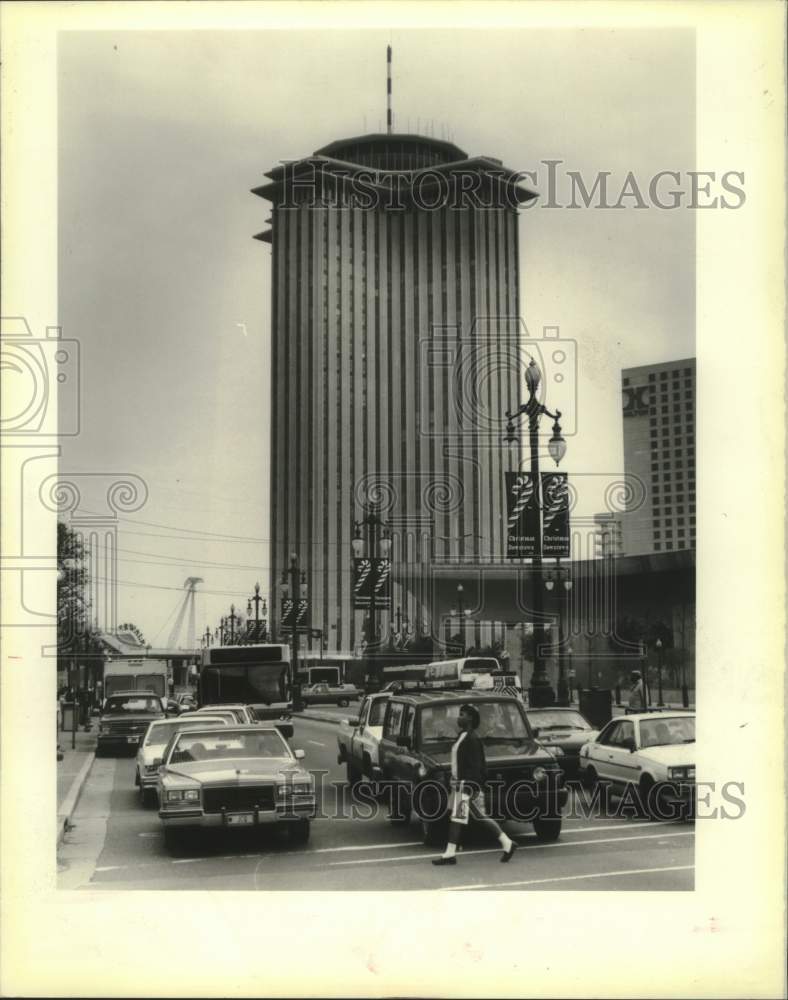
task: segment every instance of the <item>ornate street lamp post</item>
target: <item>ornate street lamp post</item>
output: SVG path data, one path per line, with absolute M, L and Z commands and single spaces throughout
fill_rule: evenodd
M 298 623 L 301 610 L 308 598 L 308 589 L 304 572 L 299 573 L 297 553 L 291 553 L 289 570 L 284 572 L 280 588 L 282 598 L 286 601 L 290 599 L 292 604 L 291 619 L 291 686 L 293 706 L 293 711 L 303 711 L 303 704 L 301 694 L 301 683 L 299 673 L 298 649 L 299 645 L 298 634 Z
M 252 603 L 254 603 L 254 641 L 263 642 L 267 640 L 267 606 L 265 598 L 260 596 L 260 586 L 257 582 L 254 587 L 255 592 L 253 596 L 248 599 L 247 608 L 247 613 L 249 620 L 251 620 L 252 610 Z M 260 606 L 262 603 L 262 616 L 260 613 Z
M 202 638 L 202 644 L 205 649 L 211 646 L 212 634 L 210 628 L 206 626 L 206 630 Z
M 464 598 L 464 590 L 463 585 L 459 583 L 456 589 L 456 605 L 452 607 L 451 612 L 452 618 L 458 618 L 459 622 L 459 633 L 462 646 L 462 656 L 467 655 L 468 646 L 466 626 L 471 616 L 471 609 L 465 607 Z
M 565 656 L 571 656 L 571 646 L 564 651 L 564 643 L 566 639 L 566 621 L 568 617 L 570 595 L 573 583 L 568 570 L 562 570 L 559 563 L 557 573 L 562 590 L 558 594 L 558 613 L 559 617 L 558 638 L 559 642 L 558 655 L 558 665 L 559 669 L 557 691 L 558 704 L 569 705 L 571 697 L 571 690 L 567 682 L 565 668 Z M 556 581 L 551 573 L 545 580 L 545 587 L 549 592 L 553 590 Z
M 368 558 L 372 571 L 376 565 L 376 559 L 389 560 L 391 552 L 391 538 L 388 524 L 381 519 L 377 505 L 371 501 L 365 506 L 365 514 L 361 521 L 356 521 L 354 525 L 354 535 L 351 544 L 354 559 Z M 374 578 L 370 591 L 370 600 L 365 633 L 366 647 L 373 659 L 379 645 L 380 633 L 376 618 L 377 604 Z M 362 527 L 366 527 L 366 542 L 363 535 Z
M 662 678 L 663 672 L 663 644 L 661 639 L 657 638 L 655 645 L 657 651 L 658 665 L 658 707 L 664 707 Z
M 558 466 L 566 451 L 566 443 L 562 436 L 559 420 L 561 412 L 557 410 L 554 414 L 536 400 L 536 395 L 541 379 L 541 372 L 532 358 L 524 375 L 529 396 L 528 401 L 513 412 L 506 411 L 507 422 L 505 441 L 510 444 L 519 441 L 513 421 L 528 417 L 530 469 L 534 493 L 534 499 L 539 521 L 538 529 L 535 534 L 532 562 L 534 583 L 533 587 L 534 623 L 534 668 L 529 691 L 531 707 L 541 707 L 555 703 L 555 695 L 547 676 L 544 658 L 540 652 L 540 646 L 544 640 L 542 571 L 542 503 L 539 464 L 539 424 L 543 414 L 554 420 L 552 436 L 548 443 L 548 452 Z

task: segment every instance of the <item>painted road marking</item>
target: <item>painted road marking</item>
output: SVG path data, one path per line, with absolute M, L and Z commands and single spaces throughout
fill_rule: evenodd
M 308 743 L 321 747 L 325 748 L 326 745 L 324 743 L 312 740 L 307 740 Z
M 327 853 L 342 853 L 381 850 L 391 850 L 423 846 L 422 840 L 409 842 L 383 843 L 363 845 L 350 845 L 292 851 L 275 851 L 217 856 L 195 859 L 173 859 L 165 857 L 152 862 L 144 862 L 132 865 L 120 865 L 97 867 L 95 872 L 135 868 L 151 867 L 164 863 L 182 863 L 200 860 L 210 860 L 214 861 L 298 856 L 303 857 Z M 624 823 L 604 826 L 576 828 L 571 830 L 564 829 L 561 836 L 590 832 L 604 832 L 612 830 L 622 830 Z M 643 838 L 615 837 L 586 841 L 590 843 L 608 843 L 622 840 Z M 493 852 L 498 849 L 466 850 L 460 847 L 461 854 Z M 631 823 L 626 825 L 626 829 L 636 826 L 654 826 L 654 823 L 646 821 L 642 823 Z M 514 839 L 530 838 L 534 835 L 529 833 L 514 834 Z M 534 844 L 530 846 L 570 846 L 569 844 L 560 844 L 544 845 Z M 661 833 L 654 835 L 662 837 L 667 835 Z M 663 839 L 658 845 L 667 844 Z M 695 831 L 687 831 L 687 836 Z M 159 836 L 159 834 L 151 834 L 148 836 Z
M 602 844 L 612 842 L 619 843 L 638 840 L 657 839 L 664 834 L 650 834 L 648 835 L 639 835 L 632 837 L 602 838 L 560 843 L 539 843 L 524 847 L 531 849 L 537 848 L 546 849 L 573 846 Z M 438 852 L 432 852 L 427 854 L 411 855 L 399 855 L 392 858 L 362 859 L 348 861 L 330 862 L 330 866 L 340 866 L 396 862 L 397 861 L 420 860 L 436 857 Z M 494 848 L 467 850 L 463 853 L 467 856 L 478 854 L 500 853 L 501 847 Z M 692 836 L 690 831 L 666 835 L 673 838 L 677 837 Z
M 693 870 L 693 865 L 678 866 L 638 869 L 582 874 L 511 882 L 480 884 L 473 884 L 458 886 L 450 886 L 442 887 L 440 891 L 454 891 L 478 889 L 499 889 L 507 887 L 515 887 L 560 882 L 573 881 L 596 878 L 602 878 L 656 873 L 663 872 Z

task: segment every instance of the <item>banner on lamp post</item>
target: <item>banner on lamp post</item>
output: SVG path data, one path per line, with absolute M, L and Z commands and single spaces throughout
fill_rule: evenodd
M 280 622 L 279 626 L 281 630 L 292 630 L 293 624 L 293 607 L 294 603 L 291 598 L 282 598 L 280 610 Z
M 535 556 L 537 537 L 539 530 L 539 513 L 536 501 L 534 478 L 530 472 L 505 472 L 507 502 L 507 558 L 527 558 Z
M 542 473 L 543 540 L 541 545 L 544 557 L 566 558 L 570 556 L 569 496 L 568 485 L 568 476 L 566 472 Z
M 372 561 L 367 558 L 353 558 L 353 582 L 352 603 L 354 610 L 364 610 L 370 607 L 373 580 L 372 569 Z
M 373 589 L 375 608 L 379 610 L 391 610 L 391 588 L 390 586 L 391 564 L 389 559 L 381 558 L 374 560 L 374 578 Z
M 296 631 L 301 634 L 308 634 L 311 632 L 310 613 L 310 604 L 308 598 L 300 598 L 296 610 Z

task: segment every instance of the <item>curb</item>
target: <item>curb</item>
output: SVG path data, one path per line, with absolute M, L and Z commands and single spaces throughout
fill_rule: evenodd
M 61 844 L 68 829 L 80 795 L 95 757 L 95 752 L 90 752 L 80 770 L 74 779 L 63 803 L 58 809 L 57 820 L 57 847 Z

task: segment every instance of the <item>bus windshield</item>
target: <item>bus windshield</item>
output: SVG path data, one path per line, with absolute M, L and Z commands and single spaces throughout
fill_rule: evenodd
M 275 646 L 263 647 L 242 646 L 230 648 L 218 648 L 205 651 L 202 671 L 200 675 L 200 704 L 240 703 L 245 704 L 269 704 L 287 701 L 289 693 L 289 663 L 282 656 L 281 647 Z

